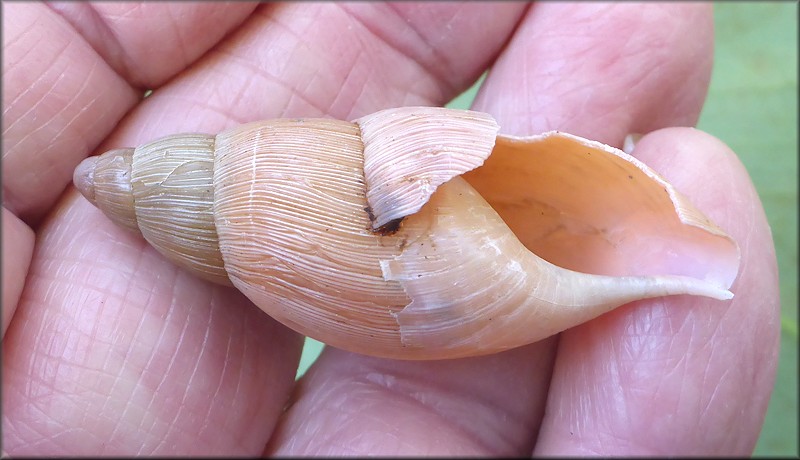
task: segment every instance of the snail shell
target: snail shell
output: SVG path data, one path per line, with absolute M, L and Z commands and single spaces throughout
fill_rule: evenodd
M 406 359 L 441 359 L 494 353 L 540 340 L 634 300 L 676 294 L 692 294 L 727 300 L 738 268 L 737 244 L 646 165 L 617 149 L 556 131 L 525 138 L 500 135 L 493 117 L 478 112 L 426 107 L 389 109 L 351 122 L 326 119 L 280 119 L 244 124 L 214 136 L 202 134 L 173 135 L 133 149 L 118 149 L 84 160 L 75 171 L 74 183 L 81 193 L 116 223 L 137 232 L 174 263 L 209 281 L 235 286 L 266 313 L 299 332 L 333 346 L 365 354 Z M 699 271 L 688 274 L 664 264 L 662 273 L 628 274 L 630 241 L 646 239 L 648 248 L 672 245 L 687 249 L 698 261 Z

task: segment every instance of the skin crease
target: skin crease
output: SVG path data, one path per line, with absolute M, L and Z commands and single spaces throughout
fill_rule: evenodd
M 3 226 L 2 245 L 2 282 L 4 287 L 2 295 L 2 328 L 0 332 L 4 335 L 13 315 L 23 287 L 31 258 L 34 244 L 34 232 L 13 214 L 4 207 L 2 211 Z
M 709 80 L 712 49 L 711 6 L 695 4 L 484 4 L 447 2 L 439 4 L 252 4 L 150 4 L 142 8 L 61 4 L 11 3 L 4 5 L 4 206 L 23 220 L 3 217 L 4 291 L 21 292 L 16 312 L 4 296 L 3 314 L 15 312 L 3 339 L 3 450 L 11 455 L 373 454 L 518 455 L 592 454 L 749 455 L 757 439 L 772 388 L 777 359 L 779 303 L 774 249 L 761 205 L 744 168 L 722 142 L 688 127 L 697 121 Z M 655 131 L 642 139 L 633 154 L 655 168 L 740 243 L 742 260 L 732 302 L 678 297 L 633 303 L 545 341 L 493 356 L 437 362 L 387 361 L 328 348 L 300 383 L 293 380 L 303 341 L 232 290 L 212 287 L 174 268 L 141 240 L 116 227 L 68 186 L 74 166 L 88 153 L 137 144 L 161 135 L 185 131 L 213 132 L 240 122 L 275 117 L 327 115 L 348 120 L 387 107 L 417 104 L 442 105 L 466 87 L 497 59 L 473 107 L 495 115 L 503 132 L 520 135 L 555 128 L 620 146 L 626 133 Z M 203 41 L 211 13 L 222 33 Z M 151 97 L 139 102 L 143 84 L 157 88 Z M 97 42 L 110 34 L 117 39 L 108 49 Z M 17 180 L 42 174 L 40 181 Z

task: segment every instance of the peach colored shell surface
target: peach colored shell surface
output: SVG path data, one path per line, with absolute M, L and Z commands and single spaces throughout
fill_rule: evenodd
M 439 359 L 489 354 L 535 342 L 638 299 L 685 294 L 726 300 L 739 268 L 739 249 L 735 242 L 654 171 L 630 155 L 606 145 L 556 131 L 523 138 L 501 135 L 493 117 L 480 112 L 428 107 L 405 107 L 381 111 L 351 122 L 326 119 L 281 119 L 250 123 L 215 135 L 175 135 L 132 149 L 118 149 L 85 160 L 75 171 L 74 182 L 83 195 L 119 225 L 141 233 L 163 256 L 204 279 L 234 286 L 265 312 L 296 331 L 333 346 L 360 353 L 402 359 Z M 681 264 L 689 256 L 695 263 Z

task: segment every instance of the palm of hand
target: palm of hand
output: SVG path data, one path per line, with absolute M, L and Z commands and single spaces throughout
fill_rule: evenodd
M 288 453 L 450 454 L 689 453 L 748 454 L 755 443 L 772 384 L 777 354 L 777 276 L 766 220 L 745 172 L 725 145 L 697 131 L 675 128 L 652 133 L 639 142 L 635 155 L 663 174 L 739 241 L 744 253 L 734 301 L 720 308 L 704 299 L 675 298 L 636 303 L 537 344 L 488 357 L 425 363 L 380 360 L 328 349 L 303 381 L 293 382 L 303 339 L 264 314 L 233 290 L 210 286 L 174 268 L 140 240 L 114 226 L 71 189 L 59 196 L 77 162 L 92 151 L 139 143 L 166 134 L 189 131 L 215 132 L 239 122 L 286 116 L 332 116 L 345 120 L 394 105 L 443 105 L 497 59 L 473 108 L 493 114 L 507 133 L 522 134 L 557 129 L 618 145 L 625 134 L 696 122 L 705 95 L 711 63 L 710 8 L 687 5 L 618 6 L 549 4 L 445 5 L 250 4 L 55 6 L 73 25 L 42 4 L 7 4 L 4 75 L 4 281 L 3 443 L 10 454 L 233 454 Z M 152 97 L 140 102 L 141 87 L 158 87 Z M 720 180 L 701 180 L 701 174 L 712 169 Z M 36 230 L 36 249 L 31 258 L 33 239 L 27 222 Z M 47 47 L 36 37 L 47 33 Z

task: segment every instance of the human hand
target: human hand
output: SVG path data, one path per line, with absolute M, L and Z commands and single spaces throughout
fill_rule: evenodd
M 721 303 L 703 298 L 675 297 L 636 302 L 540 343 L 492 356 L 437 362 L 389 361 L 327 348 L 303 380 L 293 382 L 303 338 L 274 321 L 233 290 L 208 285 L 174 267 L 143 242 L 112 224 L 68 185 L 75 165 L 90 152 L 134 145 L 174 132 L 216 132 L 238 123 L 267 118 L 328 115 L 345 121 L 384 108 L 406 105 L 442 105 L 465 88 L 498 58 L 472 108 L 493 114 L 506 134 L 529 134 L 556 129 L 619 146 L 625 134 L 695 124 L 705 96 L 711 67 L 711 9 L 697 4 L 445 4 L 156 4 L 4 4 L 3 312 L 3 449 L 11 455 L 182 455 L 335 454 L 554 455 L 587 454 L 748 455 L 757 439 L 773 383 L 778 347 L 777 273 L 774 251 L 762 207 L 743 167 L 723 143 L 691 128 L 669 128 L 646 135 L 632 153 L 662 174 L 740 243 L 742 260 L 732 302 Z M 151 97 L 141 101 L 142 88 L 157 88 Z

